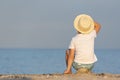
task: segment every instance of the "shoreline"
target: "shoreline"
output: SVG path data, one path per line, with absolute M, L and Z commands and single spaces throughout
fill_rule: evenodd
M 95 73 L 86 74 L 82 73 L 84 74 L 62 74 L 56 73 L 54 74 L 0 74 L 0 80 L 120 80 L 120 74 L 113 74 L 107 73 L 93 74 Z

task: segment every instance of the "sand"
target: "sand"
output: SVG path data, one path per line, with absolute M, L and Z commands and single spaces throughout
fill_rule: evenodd
M 0 76 L 0 80 L 120 80 L 120 74 L 106 74 L 108 73 L 104 74 L 106 73 L 96 74 L 90 73 L 92 74 L 1 74 Z

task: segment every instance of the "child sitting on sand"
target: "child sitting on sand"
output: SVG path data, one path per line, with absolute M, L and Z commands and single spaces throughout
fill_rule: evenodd
M 69 48 L 70 49 L 66 50 L 66 67 L 67 67 L 65 71 L 64 70 L 64 74 L 68 74 L 72 73 L 71 67 L 74 66 L 72 67 L 78 71 L 81 69 L 88 69 L 86 70 L 91 71 L 92 67 L 93 69 L 94 64 L 97 60 L 96 56 L 94 52 L 94 40 L 99 31 L 101 26 L 97 22 L 93 21 L 93 20 L 90 16 L 85 14 L 80 14 L 82 15 L 78 15 L 75 19 L 74 22 L 74 26 L 77 31 L 78 34 L 74 37 L 73 37 L 69 46 Z

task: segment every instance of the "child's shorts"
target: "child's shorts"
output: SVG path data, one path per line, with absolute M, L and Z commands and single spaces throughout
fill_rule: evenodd
M 74 69 L 79 70 L 77 69 L 83 68 L 87 68 L 88 70 L 92 70 L 93 66 L 94 68 L 94 63 L 90 64 L 79 64 L 75 62 L 72 63 L 74 64 L 72 64 Z

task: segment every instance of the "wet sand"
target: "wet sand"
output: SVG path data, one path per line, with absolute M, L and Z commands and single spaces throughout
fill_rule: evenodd
M 104 74 L 106 73 L 103 73 L 99 74 L 1 74 L 0 76 L 0 80 L 120 80 L 120 74 L 106 74 L 108 73 Z

